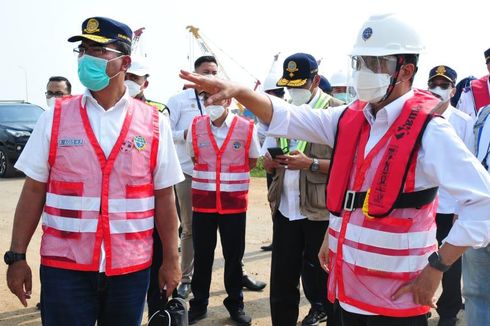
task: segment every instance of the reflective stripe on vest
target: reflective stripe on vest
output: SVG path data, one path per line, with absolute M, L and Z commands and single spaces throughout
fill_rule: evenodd
M 192 203 L 194 211 L 211 213 L 230 214 L 244 212 L 247 208 L 247 195 L 250 181 L 249 162 L 249 150 L 252 139 L 253 129 L 253 121 L 246 120 L 237 116 L 234 117 L 225 140 L 219 149 L 211 131 L 210 120 L 208 116 L 194 118 L 192 130 L 192 139 L 195 157 L 195 162 L 192 181 Z
M 120 133 L 108 157 L 104 153 L 97 140 L 90 124 L 86 108 L 81 106 L 81 95 L 62 101 L 57 101 L 54 112 L 49 157 L 50 172 L 43 216 L 43 236 L 41 244 L 42 265 L 59 268 L 88 271 L 98 271 L 102 241 L 103 241 L 106 255 L 105 274 L 110 275 L 119 275 L 137 271 L 147 268 L 151 265 L 152 239 L 154 224 L 154 209 L 155 205 L 153 175 L 158 150 L 159 132 L 159 114 L 157 110 L 138 100 L 130 99 Z
M 312 109 L 324 109 L 328 108 L 328 104 L 330 100 L 331 96 L 325 93 L 318 90 L 320 93 L 320 95 L 318 99 L 314 105 L 313 105 Z M 288 139 L 284 138 L 279 138 L 279 146 L 286 152 L 284 153 L 289 153 L 289 143 Z M 299 140 L 296 146 L 296 150 L 300 151 L 300 152 L 304 153 L 305 150 L 308 143 L 308 142 L 303 140 Z
M 475 111 L 475 117 L 480 109 L 486 105 L 490 104 L 490 96 L 488 83 L 490 76 L 488 75 L 476 80 L 472 80 L 470 84 L 475 105 L 474 109 Z

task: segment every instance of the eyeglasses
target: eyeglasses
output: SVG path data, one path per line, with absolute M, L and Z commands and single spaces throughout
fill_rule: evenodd
M 391 74 L 395 72 L 396 68 L 397 61 L 397 57 L 393 55 L 385 56 L 356 56 L 351 56 L 351 66 L 354 71 L 358 71 L 363 69 L 368 69 L 375 73 L 386 73 Z
M 108 47 L 100 46 L 92 46 L 88 47 L 82 46 L 81 45 L 76 48 L 73 49 L 73 52 L 79 56 L 84 56 L 82 55 L 87 54 L 93 56 L 99 57 L 103 56 L 108 52 L 116 53 L 120 55 L 123 55 L 124 53 L 118 50 L 113 49 Z
M 428 85 L 429 89 L 434 89 L 435 87 L 439 87 L 444 90 L 446 90 L 450 87 L 452 87 L 452 83 L 449 82 L 445 83 L 441 83 L 429 82 Z
M 50 98 L 55 97 L 57 98 L 65 96 L 65 94 L 63 92 L 59 91 L 56 92 L 48 91 L 46 93 L 45 91 L 46 98 Z

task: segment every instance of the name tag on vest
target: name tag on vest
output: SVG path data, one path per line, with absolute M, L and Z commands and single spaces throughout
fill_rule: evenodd
M 63 147 L 82 146 L 83 144 L 83 139 L 61 139 L 59 140 L 58 141 L 58 146 Z

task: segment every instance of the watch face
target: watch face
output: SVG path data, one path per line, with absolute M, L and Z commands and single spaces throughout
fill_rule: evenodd
M 13 253 L 11 251 L 7 251 L 4 255 L 4 262 L 8 265 L 12 264 L 13 262 Z

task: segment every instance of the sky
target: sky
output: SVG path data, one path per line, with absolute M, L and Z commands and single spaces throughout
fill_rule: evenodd
M 147 53 L 151 68 L 150 85 L 146 92 L 147 97 L 153 100 L 164 102 L 182 88 L 184 82 L 178 78 L 179 69 L 191 69 L 188 57 L 198 53 L 196 44 L 186 29 L 189 24 L 198 27 L 219 57 L 230 78 L 253 88 L 254 77 L 263 80 L 269 71 L 274 55 L 280 52 L 282 60 L 294 52 L 307 52 L 322 60 L 319 71 L 328 76 L 340 69 L 348 69 L 348 54 L 363 23 L 373 13 L 400 12 L 410 19 L 421 33 L 428 50 L 420 56 L 419 70 L 415 79 L 415 87 L 425 87 L 429 69 L 436 65 L 445 64 L 455 69 L 461 79 L 471 74 L 479 77 L 487 74 L 483 53 L 490 45 L 488 34 L 488 14 L 490 10 L 490 1 L 468 1 L 469 6 L 459 2 L 407 0 L 298 1 L 284 0 L 208 1 L 108 0 L 40 0 L 2 0 L 0 15 L 0 27 L 2 31 L 2 45 L 0 53 L 0 100 L 25 100 L 45 107 L 45 89 L 48 78 L 54 75 L 66 76 L 72 83 L 74 95 L 85 91 L 77 77 L 77 58 L 71 51 L 78 43 L 67 43 L 67 37 L 80 34 L 82 21 L 91 16 L 106 16 L 126 23 L 134 30 L 141 27 L 146 28 L 141 41 L 141 50 Z M 246 67 L 246 72 L 238 67 Z

